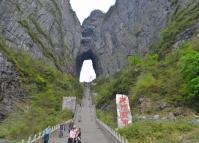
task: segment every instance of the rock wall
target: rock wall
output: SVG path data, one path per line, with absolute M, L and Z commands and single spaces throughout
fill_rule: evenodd
M 129 55 L 138 55 L 142 56 L 149 52 L 152 44 L 160 38 L 160 33 L 165 27 L 171 14 L 179 7 L 185 7 L 191 3 L 198 2 L 198 0 L 117 0 L 115 5 L 111 7 L 109 11 L 105 14 L 98 10 L 93 11 L 89 17 L 84 21 L 82 27 L 70 5 L 70 0 L 0 0 L 0 39 L 5 39 L 8 46 L 12 47 L 17 53 L 22 49 L 37 59 L 41 59 L 53 65 L 61 71 L 73 74 L 79 75 L 83 61 L 87 59 L 92 59 L 93 61 L 97 76 L 103 76 L 107 77 L 119 71 L 123 68 L 127 66 L 127 59 Z M 4 117 L 8 111 L 14 107 L 13 98 L 20 99 L 25 95 L 18 88 L 17 74 L 12 64 L 8 62 L 2 50 L 0 48 L 0 62 L 1 66 L 0 81 L 0 119 Z M 199 28 L 197 23 L 194 28 L 188 28 L 188 34 L 185 32 L 178 36 L 177 41 L 181 41 L 182 37 L 186 37 L 190 38 L 193 30 Z M 12 93 L 8 93 L 8 91 L 13 91 Z M 176 7 L 175 1 L 178 3 Z
M 63 71 L 69 72 L 73 73 L 74 67 L 74 59 L 80 46 L 81 29 L 80 24 L 77 18 L 70 5 L 69 0 L 0 0 L 0 36 L 5 38 L 7 41 L 9 46 L 14 47 L 16 50 L 21 49 L 30 53 L 36 58 L 46 59 L 46 61 L 53 64 L 58 68 Z
M 127 59 L 128 55 L 143 55 L 149 52 L 149 47 L 155 40 L 159 38 L 160 31 L 163 29 L 167 22 L 170 12 L 172 11 L 171 4 L 168 0 L 117 0 L 115 6 L 111 7 L 107 14 L 103 14 L 99 11 L 94 11 L 89 18 L 86 19 L 83 23 L 83 29 L 82 36 L 85 37 L 82 41 L 81 45 L 82 51 L 86 51 L 88 49 L 92 49 L 96 55 L 98 60 L 97 68 L 99 75 L 108 76 L 117 72 L 127 65 Z
M 79 22 L 77 18 L 70 5 L 69 0 L 0 0 L 0 38 L 6 40 L 7 46 L 12 47 L 17 53 L 22 49 L 29 54 L 34 57 L 32 58 L 41 59 L 55 66 L 60 70 L 64 72 L 75 73 L 75 64 L 74 60 L 80 48 L 81 27 Z M 24 93 L 20 90 L 16 71 L 11 63 L 9 63 L 2 49 L 0 47 L 0 120 L 5 118 L 9 112 L 13 111 L 16 106 L 16 104 L 23 101 Z
M 16 104 L 20 102 L 23 102 L 24 94 L 22 90 L 21 91 L 19 87 L 19 83 L 17 80 L 17 73 L 11 63 L 7 61 L 6 57 L 0 53 L 0 121 L 2 120 L 6 117 L 7 113 L 15 110 L 16 108 Z
M 170 0 L 116 0 L 116 4 L 110 8 L 110 10 L 105 14 L 99 11 L 92 12 L 90 16 L 83 22 L 82 31 L 82 36 L 81 49 L 79 55 L 83 52 L 90 50 L 92 50 L 96 56 L 97 62 L 94 63 L 97 74 L 103 76 L 107 77 L 119 71 L 123 68 L 127 66 L 127 59 L 129 55 L 136 55 L 143 56 L 149 52 L 151 45 L 160 40 L 160 33 L 166 26 L 171 15 L 178 9 L 188 8 L 190 4 L 194 4 L 198 5 L 199 0 L 174 0 L 176 1 Z M 180 39 L 188 39 L 185 37 L 192 37 L 195 29 L 199 28 L 197 24 L 192 27 L 181 32 L 183 33 L 179 35 Z M 178 37 L 176 41 L 180 41 Z

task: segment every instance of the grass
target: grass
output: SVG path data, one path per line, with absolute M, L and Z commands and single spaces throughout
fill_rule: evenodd
M 188 123 L 180 122 L 164 122 L 164 123 L 152 121 L 145 121 L 141 122 L 136 122 L 130 125 L 125 128 L 119 129 L 118 131 L 122 136 L 126 137 L 129 141 L 129 143 L 177 143 L 189 141 L 190 142 L 196 142 L 198 137 L 199 129 L 199 127 Z
M 116 116 L 116 112 L 114 112 L 115 107 L 114 109 L 113 107 L 113 109 L 110 113 L 110 110 L 109 112 L 100 110 L 98 109 L 96 112 L 97 118 L 98 118 L 103 122 L 112 128 L 116 128 L 117 127 L 116 120 L 117 122 Z M 111 106 L 114 107 L 116 106 Z
M 20 83 L 20 87 L 26 93 L 26 97 L 29 100 L 25 100 L 25 103 L 19 103 L 20 110 L 14 111 L 17 113 L 11 113 L 4 123 L 1 124 L 0 129 L 0 138 L 16 139 L 27 138 L 28 136 L 39 132 L 48 125 L 54 125 L 58 123 L 63 120 L 67 120 L 73 116 L 69 111 L 61 111 L 62 99 L 65 96 L 76 96 L 79 100 L 81 97 L 82 89 L 77 79 L 67 74 L 60 71 L 55 67 L 46 63 L 40 59 L 33 59 L 31 55 L 22 51 L 22 50 L 17 52 L 12 49 L 6 45 L 4 40 L 2 38 L 0 41 L 0 49 L 12 64 L 14 65 L 19 76 L 18 79 Z

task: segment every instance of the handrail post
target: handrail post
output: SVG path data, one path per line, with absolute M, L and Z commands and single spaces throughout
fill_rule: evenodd
M 36 133 L 35 136 L 33 138 L 32 142 L 35 142 L 36 140 Z
M 28 140 L 28 143 L 31 143 L 31 135 Z

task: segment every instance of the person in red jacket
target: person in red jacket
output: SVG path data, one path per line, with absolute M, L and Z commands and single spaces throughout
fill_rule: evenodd
M 81 130 L 82 129 L 78 128 L 76 134 L 76 143 L 81 143 Z

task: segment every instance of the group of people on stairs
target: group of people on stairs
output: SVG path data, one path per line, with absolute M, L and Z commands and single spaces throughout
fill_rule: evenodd
M 76 126 L 73 126 L 70 130 L 69 134 L 68 143 L 81 143 L 81 129 L 80 128 L 76 128 Z
M 59 138 L 63 138 L 64 137 L 64 133 L 68 131 L 69 136 L 70 137 L 66 138 L 66 142 L 71 143 L 81 143 L 81 129 L 76 127 L 77 126 L 73 125 L 73 122 L 70 123 L 68 127 L 68 130 L 66 130 L 66 125 L 64 122 L 60 124 L 59 129 Z M 49 127 L 47 127 L 43 132 L 44 136 L 43 137 L 44 143 L 49 143 L 50 136 L 51 132 L 51 128 Z

